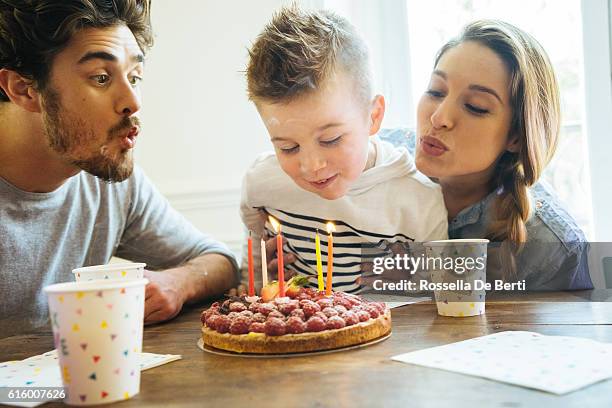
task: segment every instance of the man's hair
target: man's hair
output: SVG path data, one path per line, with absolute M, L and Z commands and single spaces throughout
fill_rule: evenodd
M 54 56 L 64 49 L 75 33 L 86 28 L 101 28 L 124 24 L 131 30 L 143 53 L 153 45 L 153 38 L 150 23 L 150 0 L 0 0 L 0 69 L 4 68 L 17 72 L 22 76 L 33 81 L 38 89 L 44 89 L 46 84 Z M 5 102 L 10 100 L 0 87 L 0 101 Z
M 249 51 L 250 59 L 246 71 L 248 95 L 253 102 L 263 101 L 274 103 L 286 103 L 320 88 L 328 79 L 340 71 L 353 78 L 358 96 L 368 102 L 372 97 L 368 52 L 366 44 L 347 20 L 328 10 L 304 11 L 293 5 L 277 12 L 259 35 Z

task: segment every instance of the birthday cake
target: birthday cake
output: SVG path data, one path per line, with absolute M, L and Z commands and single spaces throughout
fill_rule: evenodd
M 329 296 L 313 289 L 300 287 L 289 281 L 286 296 L 280 297 L 275 292 L 273 283 L 262 290 L 261 297 L 233 297 L 222 302 L 216 302 L 201 314 L 203 344 L 209 347 L 239 353 L 270 354 L 299 353 L 335 349 L 365 343 L 383 337 L 391 332 L 391 316 L 389 310 L 384 303 L 370 302 L 358 296 L 336 291 Z

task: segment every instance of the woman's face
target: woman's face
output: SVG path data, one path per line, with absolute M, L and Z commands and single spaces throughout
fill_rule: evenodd
M 505 150 L 516 150 L 516 139 L 509 136 L 512 111 L 509 100 L 509 73 L 502 60 L 490 49 L 475 42 L 468 41 L 446 51 L 439 61 L 432 74 L 427 90 L 419 101 L 417 113 L 417 133 L 416 164 L 419 170 L 427 176 L 440 179 L 467 176 L 481 176 L 475 178 L 490 180 L 496 161 Z

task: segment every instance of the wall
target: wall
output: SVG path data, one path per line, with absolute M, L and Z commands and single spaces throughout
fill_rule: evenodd
M 184 0 L 178 2 L 163 0 L 152 2 L 152 21 L 157 43 L 147 56 L 143 94 L 143 129 L 136 151 L 136 160 L 171 203 L 199 228 L 226 242 L 234 249 L 238 249 L 242 238 L 242 229 L 238 211 L 241 177 L 258 152 L 271 149 L 264 127 L 251 103 L 247 99 L 243 70 L 247 61 L 247 48 L 271 16 L 273 10 L 283 4 L 281 0 L 238 1 Z

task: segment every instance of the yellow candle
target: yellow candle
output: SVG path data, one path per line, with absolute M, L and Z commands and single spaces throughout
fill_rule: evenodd
M 322 268 L 322 264 L 320 244 L 320 240 L 318 231 L 317 229 L 315 240 L 316 260 L 316 264 L 318 280 L 318 289 L 320 292 L 324 291 L 324 284 Z

